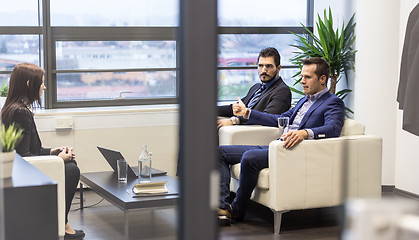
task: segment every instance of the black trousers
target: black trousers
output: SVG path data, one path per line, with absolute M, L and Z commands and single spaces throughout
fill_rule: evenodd
M 77 189 L 77 186 L 79 181 L 80 175 L 80 171 L 75 160 L 70 160 L 72 161 L 65 162 L 65 194 L 66 202 L 65 221 L 66 225 L 68 221 L 68 214 L 70 210 L 73 198 Z

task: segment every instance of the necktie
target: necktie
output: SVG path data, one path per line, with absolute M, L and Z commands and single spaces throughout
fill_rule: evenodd
M 266 86 L 262 84 L 262 85 L 259 89 L 254 95 L 252 99 L 250 101 L 248 105 L 249 108 L 253 108 L 256 103 L 262 94 L 266 87 Z

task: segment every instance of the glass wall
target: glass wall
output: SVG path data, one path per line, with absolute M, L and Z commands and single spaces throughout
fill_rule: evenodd
M 124 0 L 114 1 L 92 0 L 74 0 L 70 1 L 66 0 L 55 0 L 51 2 L 51 26 L 73 26 L 71 27 L 93 26 L 97 27 L 104 26 L 123 26 L 164 27 L 174 27 L 178 26 L 179 12 L 179 0 L 155 0 L 151 1 L 145 0 Z
M 49 0 L 17 0 L 4 3 L 0 11 L 0 84 L 7 83 L 9 75 L 14 66 L 20 62 L 29 62 L 42 66 L 46 71 L 46 79 L 45 108 L 52 108 L 124 105 L 145 104 L 176 103 L 178 94 L 176 34 L 179 22 L 179 0 L 159 0 L 153 1 L 137 0 L 106 1 L 100 0 L 81 1 Z M 261 49 L 274 46 L 280 52 L 282 69 L 280 74 L 288 85 L 294 84 L 292 77 L 298 70 L 298 66 L 293 66 L 289 60 L 295 50 L 290 45 L 296 41 L 291 32 L 305 33 L 300 23 L 308 24 L 310 10 L 308 0 L 297 0 L 290 4 L 284 0 L 269 0 L 262 3 L 250 0 L 218 0 L 219 39 L 218 80 L 220 101 L 234 100 L 245 95 L 249 87 L 260 80 L 257 74 L 257 56 Z
M 268 0 L 263 2 L 251 0 L 218 0 L 218 14 L 219 26 L 248 27 L 268 27 L 298 26 L 302 23 L 306 23 L 307 9 L 307 0 L 295 0 L 290 3 L 290 1 L 284 0 Z

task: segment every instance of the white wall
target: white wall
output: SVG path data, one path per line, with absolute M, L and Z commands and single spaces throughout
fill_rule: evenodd
M 378 0 L 340 0 L 336 1 L 324 0 L 317 0 L 315 4 L 315 12 L 322 13 L 323 9 L 331 6 L 334 13 L 334 17 L 339 22 L 348 20 L 352 13 L 356 12 L 357 28 L 357 38 L 356 47 L 358 51 L 356 58 L 356 70 L 352 88 L 354 91 L 350 102 L 351 108 L 355 111 L 354 118 L 366 124 L 366 133 L 383 137 L 383 152 L 382 185 L 394 185 L 400 189 L 414 193 L 419 195 L 419 178 L 417 172 L 419 168 L 419 158 L 412 152 L 419 144 L 419 137 L 412 135 L 401 129 L 402 113 L 398 108 L 396 97 L 398 85 L 401 54 L 407 19 L 410 12 L 419 1 L 415 0 L 386 1 Z
M 357 40 L 356 47 L 358 51 L 356 58 L 356 68 L 354 88 L 354 104 L 355 118 L 366 125 L 366 133 L 376 135 L 383 137 L 383 157 L 382 180 L 382 185 L 395 185 L 395 176 L 396 136 L 397 114 L 396 93 L 398 85 L 398 72 L 400 63 L 399 52 L 399 43 L 400 1 L 390 1 L 374 0 L 365 1 L 363 0 L 356 0 L 357 29 Z
M 418 172 L 419 166 L 419 158 L 417 153 L 417 149 L 419 145 L 419 137 L 402 130 L 402 118 L 403 112 L 399 109 L 397 112 L 396 141 L 396 156 L 395 177 L 396 187 L 403 190 L 417 194 L 419 194 L 419 176 Z M 407 20 L 410 12 L 419 2 L 419 0 L 401 0 L 400 12 L 399 51 L 399 59 L 401 59 L 401 55 L 404 39 Z
M 399 39 L 396 37 L 384 37 L 387 36 L 398 36 L 399 30 L 399 1 L 386 1 L 385 5 L 381 0 L 340 0 L 336 1 L 326 0 L 319 0 L 315 2 L 315 13 L 323 14 L 323 10 L 330 6 L 332 9 L 336 26 L 340 27 L 343 20 L 346 24 L 354 12 L 356 13 L 356 20 L 357 24 L 356 29 L 357 38 L 356 47 L 357 51 L 355 76 L 350 81 L 349 87 L 353 89 L 350 100 L 345 102 L 355 113 L 353 117 L 366 125 L 366 133 L 383 137 L 383 157 L 382 180 L 382 185 L 395 185 L 395 174 L 396 130 L 395 132 L 397 110 L 396 101 L 396 95 L 399 59 Z
M 401 129 L 402 111 L 398 110 L 398 105 L 396 98 L 398 86 L 401 55 L 407 19 L 410 12 L 419 1 L 415 0 L 388 1 L 372 0 L 366 1 L 356 0 L 357 26 L 357 46 L 358 52 L 357 56 L 356 69 L 354 110 L 356 119 L 366 123 L 366 133 L 383 136 L 383 185 L 394 185 L 398 188 L 412 193 L 419 194 L 419 178 L 417 172 L 419 168 L 419 159 L 414 151 L 419 145 L 419 137 L 408 133 Z
M 65 146 L 63 145 L 73 146 L 76 154 L 76 159 L 82 172 L 91 172 L 112 170 L 95 146 L 101 146 L 117 150 L 119 150 L 131 165 L 136 166 L 143 144 L 147 144 L 149 148 L 153 153 L 152 162 L 153 167 L 167 171 L 169 175 L 175 176 L 177 167 L 178 145 L 178 107 L 173 105 L 169 106 L 165 105 L 163 106 L 149 106 L 115 107 L 104 108 L 45 110 L 35 114 L 35 119 L 43 146 L 50 147 Z M 69 119 L 73 120 L 73 128 L 68 130 L 55 130 L 55 124 L 56 119 Z

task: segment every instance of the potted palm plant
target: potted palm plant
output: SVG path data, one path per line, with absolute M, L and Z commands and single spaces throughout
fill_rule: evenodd
M 17 127 L 13 123 L 6 128 L 4 124 L 2 126 L 1 133 L 2 151 L 0 161 L 2 172 L 2 178 L 10 178 L 12 174 L 13 163 L 15 155 L 15 148 L 21 140 L 23 136 L 23 130 Z
M 327 9 L 324 10 L 324 16 L 322 20 L 318 13 L 318 20 L 316 24 L 318 36 L 317 36 L 303 24 L 302 25 L 308 33 L 303 35 L 291 33 L 297 37 L 297 44 L 290 45 L 300 50 L 295 52 L 295 56 L 290 59 L 292 63 L 297 64 L 301 67 L 301 60 L 310 57 L 322 57 L 329 63 L 330 67 L 331 82 L 330 83 L 330 92 L 335 94 L 343 100 L 352 90 L 348 89 L 343 89 L 337 92 L 336 91 L 336 84 L 340 79 L 341 73 L 350 70 L 354 70 L 355 56 L 356 50 L 352 48 L 356 38 L 355 33 L 355 15 L 354 13 L 346 25 L 343 23 L 341 31 L 338 27 L 335 31 L 333 24 L 333 19 L 330 6 L 327 14 Z M 302 92 L 292 87 L 292 91 L 302 94 Z M 294 77 L 299 76 L 301 72 L 300 70 Z M 296 81 L 294 85 L 300 82 L 301 78 Z M 352 112 L 351 110 L 347 108 L 348 112 Z

